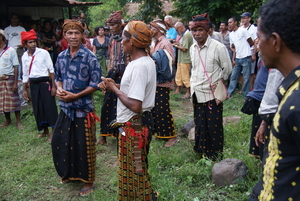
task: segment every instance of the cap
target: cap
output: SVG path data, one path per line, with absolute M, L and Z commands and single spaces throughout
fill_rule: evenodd
M 241 15 L 239 16 L 243 17 L 252 17 L 252 14 L 249 12 L 245 12 Z
M 5 38 L 5 34 L 4 30 L 0 29 L 0 34 L 4 36 Z
M 104 30 L 109 30 L 110 28 L 108 26 L 104 26 Z

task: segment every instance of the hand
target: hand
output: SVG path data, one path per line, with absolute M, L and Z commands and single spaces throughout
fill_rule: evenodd
M 235 66 L 236 63 L 235 60 L 232 60 L 232 66 Z
M 16 83 L 18 82 L 14 83 L 13 88 L 13 92 L 16 93 L 18 92 L 18 83 Z
M 52 86 L 54 87 L 51 87 L 51 96 L 56 96 L 56 92 L 57 92 L 56 86 Z
M 113 92 L 117 87 L 117 86 L 114 80 L 110 78 L 106 78 L 102 77 L 101 76 L 102 82 L 98 84 L 98 87 L 103 90 L 109 92 Z
M 256 61 L 256 54 L 253 54 L 252 57 L 252 62 Z
M 59 100 L 61 100 L 65 102 L 70 102 L 77 99 L 76 93 L 75 95 L 74 93 L 67 91 L 63 90 L 58 93 L 57 94 L 58 90 L 57 89 L 56 93 L 56 97 L 57 96 Z
M 265 130 L 266 122 L 264 121 L 262 121 L 258 130 L 256 134 L 255 139 L 256 146 L 259 146 L 259 142 L 263 144 L 264 144 L 265 138 Z
M 27 91 L 25 90 L 23 90 L 23 98 L 28 101 L 29 100 Z

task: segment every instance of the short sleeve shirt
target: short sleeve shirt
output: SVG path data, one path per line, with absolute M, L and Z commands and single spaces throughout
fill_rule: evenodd
M 14 67 L 18 67 L 19 65 L 18 57 L 15 49 L 11 47 L 7 46 L 0 52 L 1 57 L 0 58 L 0 75 L 14 75 Z

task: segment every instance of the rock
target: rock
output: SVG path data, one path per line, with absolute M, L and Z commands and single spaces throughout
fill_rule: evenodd
M 194 128 L 194 120 L 192 120 L 188 122 L 182 126 L 181 131 L 183 133 L 186 135 L 188 135 L 192 128 Z
M 243 161 L 236 159 L 228 158 L 226 159 L 221 161 L 215 164 L 212 170 L 212 181 L 215 185 L 219 186 L 223 186 L 237 183 L 244 180 L 244 175 L 245 177 L 248 173 L 248 168 Z
M 195 127 L 193 127 L 188 134 L 188 138 L 190 141 L 194 141 L 195 139 Z
M 236 116 L 231 116 L 229 117 L 223 117 L 223 125 L 226 125 L 230 123 L 236 124 L 239 123 L 239 122 L 241 118 L 242 117 Z

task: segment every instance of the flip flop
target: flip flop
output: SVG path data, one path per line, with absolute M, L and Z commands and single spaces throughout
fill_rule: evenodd
M 93 186 L 92 187 L 85 189 L 82 188 L 80 193 L 79 195 L 83 197 L 88 195 L 94 191 L 92 190 L 96 187 Z M 83 193 L 85 194 L 80 194 L 82 193 Z

